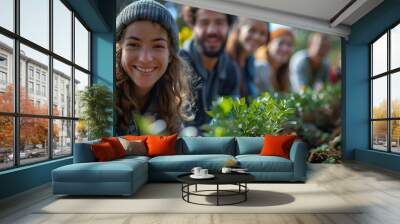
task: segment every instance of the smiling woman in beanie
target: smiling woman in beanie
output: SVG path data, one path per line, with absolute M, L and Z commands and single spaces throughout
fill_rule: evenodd
M 172 133 L 178 132 L 182 125 L 182 121 L 190 119 L 191 115 L 188 109 L 191 104 L 191 93 L 189 92 L 187 66 L 183 60 L 178 56 L 178 28 L 172 16 L 164 6 L 154 0 L 140 0 L 132 3 L 123 9 L 117 18 L 116 25 L 117 36 L 116 53 L 116 87 L 117 135 L 132 134 L 141 134 L 134 120 L 134 114 L 148 114 L 165 121 L 167 132 Z

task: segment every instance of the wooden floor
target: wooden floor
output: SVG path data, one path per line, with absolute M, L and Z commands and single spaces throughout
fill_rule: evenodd
M 352 214 L 232 214 L 119 214 L 34 214 L 35 209 L 48 203 L 54 199 L 49 185 L 43 186 L 2 201 L 0 201 L 0 223 L 10 224 L 15 223 L 40 224 L 61 223 L 79 223 L 90 224 L 94 223 L 115 224 L 159 224 L 215 224 L 226 223 L 230 224 L 291 223 L 302 223 L 306 224 L 321 223 L 359 223 L 400 224 L 400 174 L 352 162 L 338 165 L 314 164 L 309 165 L 308 183 L 316 183 L 335 193 L 349 203 L 353 201 L 366 203 L 361 213 Z

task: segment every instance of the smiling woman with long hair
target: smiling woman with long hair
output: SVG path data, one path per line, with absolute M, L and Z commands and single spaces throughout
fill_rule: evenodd
M 116 67 L 116 93 L 117 135 L 132 134 L 142 134 L 135 121 L 134 114 L 148 114 L 165 121 L 167 133 L 177 133 L 182 126 L 183 121 L 192 119 L 191 110 L 192 99 L 187 80 L 190 75 L 187 64 L 178 56 L 178 29 L 172 16 L 164 6 L 152 0 L 140 0 L 129 5 L 118 15 L 117 22 Z
M 271 93 L 278 92 L 287 92 L 291 90 L 289 78 L 289 64 L 290 58 L 293 52 L 293 48 L 295 41 L 295 37 L 291 30 L 284 28 L 279 28 L 271 32 L 270 40 L 268 45 L 260 47 L 255 53 L 256 61 L 256 74 L 255 81 L 258 88 L 261 93 L 267 91 Z
M 241 97 L 258 97 L 258 91 L 256 86 L 254 82 L 255 74 L 255 59 L 253 54 L 262 44 L 266 44 L 268 40 L 269 33 L 268 29 L 269 25 L 268 23 L 256 20 L 245 18 L 240 18 L 234 25 L 227 42 L 226 51 L 229 55 L 236 63 L 240 69 L 240 85 L 239 85 Z

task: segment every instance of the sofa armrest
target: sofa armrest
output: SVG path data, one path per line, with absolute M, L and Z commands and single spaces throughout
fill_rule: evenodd
M 78 163 L 95 162 L 96 160 L 91 150 L 91 145 L 94 144 L 100 143 L 100 140 L 93 140 L 95 141 L 91 141 L 80 143 L 75 143 L 74 148 L 73 159 L 73 163 Z
M 306 162 L 308 151 L 306 144 L 302 141 L 300 140 L 296 140 L 292 145 L 290 152 L 290 159 L 293 163 L 294 169 L 293 173 L 293 177 L 295 181 L 304 181 L 306 180 L 307 166 L 307 162 Z

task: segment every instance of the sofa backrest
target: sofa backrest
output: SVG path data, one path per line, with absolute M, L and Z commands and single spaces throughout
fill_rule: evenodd
M 176 144 L 177 150 L 177 154 L 187 154 L 191 155 L 200 154 L 223 154 L 232 155 L 255 154 L 259 154 L 263 146 L 263 137 L 183 137 L 178 139 Z M 96 161 L 90 147 L 91 144 L 96 144 L 100 143 L 100 140 L 94 140 L 81 143 L 75 143 L 73 159 L 74 163 L 91 162 Z
M 91 162 L 95 162 L 96 160 L 92 151 L 91 150 L 91 145 L 94 144 L 99 144 L 100 142 L 100 140 L 94 140 L 92 141 L 88 141 L 80 143 L 75 143 L 74 148 L 73 159 L 73 163 L 80 163 Z
M 235 141 L 234 137 L 183 137 L 178 140 L 177 145 L 177 154 L 187 154 L 191 155 L 198 154 L 220 154 L 235 155 Z
M 236 137 L 236 155 L 251 154 L 258 154 L 260 153 L 263 146 L 264 138 L 262 137 Z

